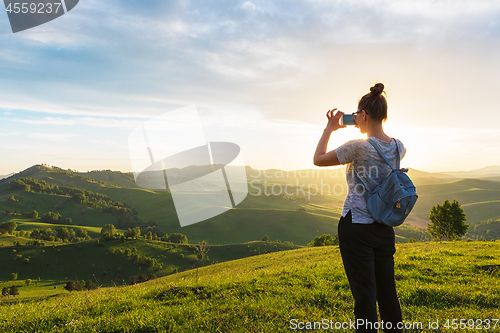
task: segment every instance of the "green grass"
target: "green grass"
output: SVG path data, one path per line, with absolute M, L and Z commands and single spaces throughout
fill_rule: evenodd
M 100 237 L 101 227 L 81 226 L 75 225 L 55 224 L 40 222 L 39 219 L 12 219 L 12 221 L 15 221 L 17 225 L 16 231 L 24 230 L 25 231 L 31 231 L 35 229 L 41 229 L 50 228 L 54 230 L 60 227 L 65 227 L 69 229 L 71 228 L 75 230 L 81 229 L 86 230 L 88 235 L 93 238 Z M 125 231 L 118 229 L 117 232 L 121 234 Z
M 71 218 L 74 225 L 90 226 L 95 227 L 101 227 L 108 223 L 113 223 L 115 217 L 110 214 L 91 208 L 85 206 L 77 203 L 69 197 L 65 196 L 40 193 L 21 191 L 18 190 L 14 191 L 4 187 L 0 189 L 0 211 L 6 209 L 20 213 L 21 211 L 30 212 L 35 209 L 40 217 L 49 211 L 61 214 L 63 219 L 67 218 Z M 15 219 L 19 219 L 20 217 L 14 217 L 6 216 L 0 212 L 0 223 Z M 6 199 L 9 195 L 14 195 L 20 202 L 11 202 Z
M 3 299 L 0 308 L 0 330 L 7 332 L 288 332 L 291 318 L 301 321 L 318 321 L 324 318 L 340 321 L 353 320 L 353 302 L 337 246 L 318 248 L 305 248 L 262 255 L 212 265 L 171 275 L 138 285 L 113 288 L 104 288 L 89 292 L 76 292 L 33 302 L 13 303 L 12 299 Z M 398 244 L 395 259 L 397 287 L 405 321 L 428 323 L 437 320 L 442 324 L 449 318 L 498 318 L 500 299 L 499 271 L 487 273 L 476 266 L 497 264 L 500 257 L 500 242 L 476 242 L 457 242 Z
M 21 242 L 21 245 L 24 245 L 29 241 L 34 239 L 30 239 L 22 237 L 17 237 L 13 235 L 5 234 L 0 234 L 0 249 L 3 247 L 9 247 L 14 246 L 14 242 L 15 243 Z M 60 245 L 64 242 L 49 241 L 43 241 L 47 246 L 56 245 Z
M 55 247 L 49 246 L 32 248 L 24 246 L 12 248 L 0 248 L 0 281 L 9 281 L 11 273 L 17 273 L 20 280 L 40 280 L 44 285 L 50 281 L 60 293 L 65 291 L 61 289 L 68 280 L 90 280 L 102 286 L 108 286 L 128 284 L 133 275 L 154 273 L 158 276 L 162 276 L 191 269 L 197 267 L 261 254 L 298 248 L 298 246 L 269 242 L 254 242 L 242 244 L 234 244 L 221 246 L 209 244 L 208 259 L 200 264 L 196 259 L 195 245 L 186 245 L 167 243 L 158 241 L 130 240 L 123 242 L 116 240 L 102 243 L 102 246 L 97 246 L 95 241 L 87 241 L 79 243 L 61 245 Z M 163 265 L 161 269 L 136 266 L 131 259 L 117 253 L 128 248 L 144 256 L 153 258 Z M 22 293 L 19 298 L 25 299 L 33 296 Z M 29 263 L 24 263 L 24 258 L 29 258 Z

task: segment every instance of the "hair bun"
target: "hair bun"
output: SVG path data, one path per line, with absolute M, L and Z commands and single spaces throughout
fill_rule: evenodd
M 377 83 L 377 84 L 370 88 L 371 95 L 375 97 L 381 95 L 384 90 L 384 85 L 381 83 Z

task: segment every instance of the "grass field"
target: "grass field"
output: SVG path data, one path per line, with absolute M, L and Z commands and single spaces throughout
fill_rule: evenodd
M 175 274 L 133 286 L 107 288 L 86 292 L 75 292 L 30 302 L 15 303 L 15 300 L 3 298 L 0 308 L 0 329 L 4 332 L 290 332 L 292 318 L 302 322 L 316 322 L 326 318 L 338 322 L 353 320 L 353 302 L 337 246 L 316 248 L 305 248 L 259 255 L 212 265 Z M 500 241 L 462 241 L 454 242 L 398 244 L 395 259 L 397 287 L 405 322 L 414 327 L 409 332 L 430 332 L 429 321 L 438 322 L 440 329 L 434 331 L 447 331 L 443 326 L 449 318 L 482 320 L 485 328 L 485 319 L 498 319 L 500 315 L 500 270 L 486 271 L 479 266 L 500 264 Z M 416 326 L 419 321 L 423 324 L 422 329 Z M 460 331 L 478 331 L 473 328 Z
M 153 273 L 158 276 L 162 276 L 191 269 L 195 267 L 272 252 L 300 248 L 294 245 L 271 242 L 255 242 L 239 244 L 221 245 L 209 245 L 208 257 L 202 264 L 196 261 L 196 250 L 194 245 L 184 245 L 153 241 L 137 240 L 129 240 L 125 242 L 116 241 L 100 242 L 99 246 L 95 241 L 89 241 L 73 244 L 68 244 L 57 246 L 0 248 L 0 281 L 5 281 L 2 287 L 13 284 L 23 285 L 25 280 L 40 281 L 38 285 L 29 287 L 30 293 L 21 292 L 17 299 L 30 299 L 34 297 L 42 296 L 46 293 L 55 294 L 66 293 L 62 286 L 69 280 L 90 280 L 101 286 L 128 285 L 132 276 L 142 274 L 147 275 Z M 134 253 L 156 259 L 162 265 L 162 269 L 135 265 L 131 259 L 117 253 L 124 252 L 128 248 Z M 8 282 L 12 273 L 16 273 L 18 281 Z M 35 289 L 40 290 L 40 295 L 36 294 Z M 27 263 L 23 262 L 26 258 L 30 259 Z

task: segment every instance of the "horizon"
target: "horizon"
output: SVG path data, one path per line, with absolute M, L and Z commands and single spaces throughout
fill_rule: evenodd
M 325 111 L 335 108 L 350 113 L 356 110 L 358 100 L 377 82 L 384 83 L 388 98 L 388 119 L 384 126 L 386 133 L 401 140 L 408 150 L 401 166 L 428 172 L 453 172 L 479 169 L 486 165 L 500 165 L 500 113 L 496 112 L 496 74 L 500 68 L 497 56 L 500 52 L 500 25 L 492 24 L 500 14 L 500 2 L 465 0 L 457 4 L 445 0 L 422 4 L 407 0 L 374 4 L 357 0 L 346 3 L 330 1 L 297 1 L 291 5 L 285 1 L 241 1 L 223 4 L 151 1 L 147 3 L 90 0 L 81 3 L 66 15 L 37 27 L 12 34 L 7 13 L 0 14 L 1 67 L 0 88 L 0 174 L 8 174 L 42 161 L 64 168 L 132 171 L 128 143 L 130 133 L 146 121 L 183 107 L 196 105 L 205 140 L 233 142 L 241 147 L 243 163 L 261 170 L 276 168 L 284 170 L 313 168 L 312 157 L 326 122 Z M 350 140 L 366 138 L 357 129 L 351 127 L 332 133 L 329 151 Z
M 111 171 L 115 172 L 116 171 L 123 173 L 133 173 L 132 170 L 128 171 L 109 169 L 101 169 L 79 170 L 72 168 L 62 168 L 56 165 L 52 165 L 45 163 L 37 163 L 28 167 L 15 171 L 3 174 L 0 174 L 0 177 L 4 177 L 14 175 L 21 172 L 36 166 L 44 166 L 52 168 L 59 168 L 65 170 L 69 170 L 73 172 L 82 173 L 96 172 Z M 244 167 L 248 167 L 257 170 L 263 171 L 272 170 L 276 170 L 283 171 L 288 173 L 300 171 L 305 170 L 311 170 L 320 172 L 322 171 L 326 172 L 331 170 L 341 169 L 347 167 L 344 165 L 331 167 L 327 167 L 319 168 L 321 167 L 298 169 L 292 169 L 288 170 L 276 168 L 270 168 L 262 169 L 254 167 L 250 165 L 244 165 Z M 413 170 L 420 172 L 435 174 L 444 173 L 465 173 L 470 172 L 477 171 L 489 168 L 500 168 L 500 165 L 490 165 L 475 169 L 466 170 L 450 171 L 430 171 L 417 169 L 413 168 L 408 169 Z M 241 166 L 239 165 L 230 165 L 233 166 Z

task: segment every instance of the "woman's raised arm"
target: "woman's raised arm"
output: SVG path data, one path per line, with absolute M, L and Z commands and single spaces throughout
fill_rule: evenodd
M 336 129 L 347 127 L 340 124 L 340 119 L 344 113 L 341 111 L 334 112 L 338 109 L 335 109 L 327 111 L 326 115 L 328 119 L 328 123 L 318 144 L 314 156 L 313 161 L 314 165 L 319 166 L 331 166 L 340 165 L 338 158 L 334 150 L 326 152 L 330 136 L 332 132 L 338 130 Z

